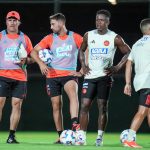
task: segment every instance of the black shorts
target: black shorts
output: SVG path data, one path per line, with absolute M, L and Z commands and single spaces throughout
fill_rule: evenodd
M 101 77 L 93 79 L 85 79 L 83 83 L 82 92 L 82 98 L 88 98 L 92 100 L 96 97 L 98 98 L 96 99 L 101 99 L 108 100 L 109 98 L 110 93 L 112 85 L 112 77 L 106 76 L 102 77 Z
M 46 79 L 46 87 L 48 96 L 51 97 L 62 95 L 62 89 L 67 82 L 71 80 L 73 80 L 77 82 L 78 84 L 78 78 L 73 76 L 66 76 L 64 77 L 49 78 Z
M 138 92 L 139 94 L 139 105 L 140 105 L 150 108 L 150 89 L 143 89 Z
M 0 77 L 0 97 L 13 97 L 23 99 L 26 97 L 27 91 L 27 83 L 26 81 L 22 81 L 11 79 L 10 78 Z

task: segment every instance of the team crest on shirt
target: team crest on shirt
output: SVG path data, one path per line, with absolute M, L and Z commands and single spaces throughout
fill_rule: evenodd
M 46 86 L 48 96 L 52 95 L 51 94 L 49 85 Z
M 150 106 L 150 95 L 148 95 L 146 101 L 146 103 L 145 104 L 149 106 Z
M 105 46 L 109 46 L 110 42 L 107 40 L 105 40 L 104 43 Z
M 83 94 L 86 94 L 87 93 L 87 89 L 83 88 L 82 91 Z

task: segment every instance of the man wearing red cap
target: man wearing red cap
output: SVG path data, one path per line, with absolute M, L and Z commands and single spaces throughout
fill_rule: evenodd
M 28 36 L 23 33 L 18 29 L 20 25 L 20 16 L 18 12 L 14 11 L 11 11 L 7 14 L 6 19 L 6 24 L 7 28 L 4 30 L 0 32 L 0 120 L 1 122 L 2 115 L 2 111 L 7 97 L 11 97 L 12 101 L 11 100 L 12 109 L 10 119 L 10 132 L 8 138 L 6 142 L 11 144 L 12 143 L 19 143 L 16 141 L 15 134 L 20 118 L 21 112 L 21 107 L 23 100 L 26 96 L 26 86 L 27 78 L 26 71 L 25 62 L 29 63 L 33 60 L 28 57 L 27 57 L 33 48 L 32 44 Z

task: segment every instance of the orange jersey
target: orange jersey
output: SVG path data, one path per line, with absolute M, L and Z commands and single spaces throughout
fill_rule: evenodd
M 67 70 L 61 70 L 50 68 L 49 67 L 49 71 L 47 75 L 47 78 L 51 78 L 58 77 L 67 76 L 69 75 L 71 71 Z M 41 40 L 38 44 L 42 49 L 50 48 L 50 50 L 53 42 L 53 34 L 50 34 L 48 35 Z M 73 37 L 76 45 L 78 49 L 80 48 L 82 41 L 83 41 L 82 36 L 81 36 L 78 34 L 73 32 Z M 69 36 L 67 34 L 63 36 L 59 36 L 60 39 L 63 40 L 67 40 L 65 39 Z
M 0 76 L 13 79 L 23 81 L 27 81 L 27 78 L 25 72 L 21 69 L 15 69 L 13 70 L 0 70 Z M 33 48 L 32 44 L 28 36 L 24 34 L 25 44 L 26 42 L 26 49 L 28 54 L 28 56 Z M 11 39 L 15 39 L 19 37 L 19 35 L 17 34 L 7 34 L 7 37 Z M 0 39 L 2 38 L 2 34 L 0 32 Z

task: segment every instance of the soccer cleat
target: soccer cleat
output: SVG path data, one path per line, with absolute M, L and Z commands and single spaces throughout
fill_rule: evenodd
M 134 141 L 124 141 L 123 144 L 125 147 L 137 148 L 141 148 L 143 147 L 139 145 Z
M 80 124 L 75 123 L 73 124 L 72 125 L 72 130 L 75 131 L 76 131 L 80 130 Z
M 54 144 L 62 144 L 62 143 L 58 137 L 58 139 L 55 143 L 54 141 Z
M 95 144 L 96 142 L 96 146 L 103 146 L 103 138 L 101 136 L 97 138 Z
M 15 136 L 9 136 L 6 142 L 6 143 L 11 144 L 19 144 L 19 143 L 15 138 Z

